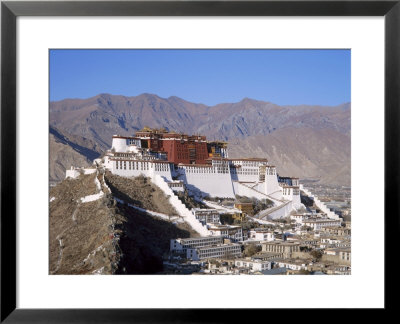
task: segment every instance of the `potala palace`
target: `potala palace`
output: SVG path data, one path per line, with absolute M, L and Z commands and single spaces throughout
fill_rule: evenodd
M 193 196 L 203 198 L 207 196 L 225 198 L 235 198 L 236 195 L 263 200 L 268 199 L 274 202 L 274 206 L 259 215 L 260 220 L 267 217 L 274 219 L 285 217 L 303 206 L 300 200 L 300 189 L 305 190 L 299 183 L 299 179 L 295 177 L 283 177 L 277 174 L 276 167 L 270 164 L 267 159 L 257 158 L 228 158 L 227 143 L 219 141 L 207 141 L 205 136 L 179 134 L 161 129 L 159 130 L 146 128 L 136 133 L 134 137 L 114 135 L 112 139 L 112 147 L 106 153 L 103 159 L 94 161 L 114 174 L 125 177 L 132 177 L 143 175 L 150 178 L 160 187 L 160 182 L 166 183 L 173 191 L 182 191 L 186 188 Z M 65 176 L 74 178 L 78 175 L 79 169 L 70 168 Z M 337 216 L 322 204 L 321 209 L 333 218 L 337 219 Z
M 267 159 L 253 158 L 229 159 L 227 151 L 227 142 L 207 142 L 205 136 L 192 136 L 159 130 L 145 129 L 136 133 L 136 137 L 113 136 L 111 149 L 106 152 L 103 164 L 106 169 L 119 176 L 130 177 L 142 175 L 153 179 L 158 175 L 174 190 L 183 190 L 184 187 L 194 195 L 227 198 L 233 198 L 237 195 L 257 198 L 261 200 L 269 199 L 275 203 L 274 210 L 269 217 L 285 217 L 292 211 L 301 207 L 299 182 L 298 178 L 286 177 L 281 177 L 277 174 L 276 167 L 270 164 Z M 67 170 L 67 176 L 73 176 L 74 170 Z
M 290 217 L 296 228 L 296 233 L 304 232 L 300 227 L 305 226 L 316 231 L 341 227 L 342 220 L 322 202 L 310 192 L 299 184 L 299 179 L 294 177 L 283 177 L 277 174 L 276 167 L 270 164 L 267 159 L 255 158 L 228 158 L 227 143 L 219 141 L 208 142 L 205 136 L 179 134 L 162 130 L 156 130 L 145 128 L 132 137 L 113 135 L 112 146 L 103 157 L 94 161 L 95 167 L 85 169 L 72 167 L 66 173 L 66 177 L 76 178 L 81 174 L 97 173 L 101 170 L 126 178 L 141 176 L 147 177 L 162 190 L 179 215 L 175 220 L 188 223 L 202 237 L 171 240 L 170 252 L 175 253 L 183 253 L 187 259 L 196 260 L 228 256 L 240 258 L 241 252 L 240 243 L 257 241 L 265 242 L 267 250 L 269 242 L 279 243 L 275 236 L 276 232 L 258 228 L 244 233 L 240 225 L 221 224 L 220 214 L 244 215 L 259 224 L 271 224 L 270 221 Z M 245 209 L 252 203 L 236 203 L 229 208 L 205 198 L 210 197 L 224 199 L 228 198 L 235 199 L 238 195 L 269 202 L 266 209 L 254 214 Z M 195 199 L 207 205 L 207 209 L 189 208 L 178 198 L 177 192 L 186 192 Z M 300 190 L 311 198 L 320 211 L 320 214 L 304 213 L 305 208 L 300 199 Z M 274 245 L 271 251 L 265 251 L 282 253 L 286 248 L 297 252 L 298 246 L 289 242 L 283 247 Z M 100 190 L 98 194 L 81 199 L 83 203 L 101 198 L 104 193 Z M 171 216 L 142 209 L 155 217 L 160 217 L 171 221 Z M 261 265 L 261 269 L 268 268 L 271 264 L 266 261 Z M 104 185 L 111 192 L 104 180 L 104 172 L 102 172 Z M 133 208 L 142 210 L 136 206 L 128 205 Z M 126 203 L 117 199 L 118 203 Z M 303 208 L 302 214 L 297 212 Z

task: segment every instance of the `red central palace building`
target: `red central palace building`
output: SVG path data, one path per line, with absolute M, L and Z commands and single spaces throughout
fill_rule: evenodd
M 215 156 L 220 156 L 219 152 L 220 147 L 226 143 L 218 142 L 207 143 L 205 136 L 192 135 L 192 136 L 167 131 L 163 129 L 155 129 L 145 128 L 142 130 L 137 132 L 135 136 L 140 139 L 142 148 L 148 148 L 154 152 L 160 152 L 167 153 L 167 160 L 175 164 L 181 163 L 186 164 L 206 164 L 206 160 L 210 157 Z

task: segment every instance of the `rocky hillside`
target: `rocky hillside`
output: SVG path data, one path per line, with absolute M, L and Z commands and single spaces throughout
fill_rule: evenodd
M 248 156 L 269 157 L 272 163 L 277 165 L 280 173 L 304 178 L 317 179 L 328 184 L 337 184 L 350 185 L 350 159 L 351 105 L 347 104 L 332 107 L 322 106 L 280 106 L 267 102 L 254 100 L 246 98 L 237 103 L 226 103 L 213 106 L 191 103 L 177 97 L 161 98 L 155 95 L 145 94 L 134 97 L 117 96 L 107 94 L 103 94 L 87 99 L 68 99 L 50 103 L 50 125 L 66 133 L 82 137 L 96 143 L 102 151 L 110 147 L 113 134 L 132 135 L 144 126 L 155 127 L 163 127 L 169 130 L 191 134 L 204 134 L 211 140 L 229 140 L 230 157 Z
M 156 211 L 163 205 L 163 212 L 169 211 L 172 216 L 177 214 L 159 188 L 150 183 L 148 179 L 141 177 L 134 179 L 121 178 L 117 176 L 106 176 L 104 180 L 110 184 L 111 194 L 106 187 L 102 174 L 80 175 L 77 179 L 66 179 L 50 189 L 50 241 L 49 270 L 50 274 L 150 274 L 157 273 L 163 270 L 162 263 L 163 254 L 169 251 L 169 243 L 171 238 L 196 236 L 197 234 L 185 223 L 174 224 L 170 221 L 161 219 L 127 205 L 129 204 Z M 123 203 L 121 198 L 127 199 L 127 203 Z
M 50 154 L 49 169 L 49 176 L 50 182 L 56 182 L 65 178 L 65 170 L 70 168 L 72 166 L 88 166 L 92 164 L 94 159 L 98 158 L 102 151 L 98 144 L 86 138 L 76 135 L 72 135 L 50 126 L 49 131 L 49 150 Z

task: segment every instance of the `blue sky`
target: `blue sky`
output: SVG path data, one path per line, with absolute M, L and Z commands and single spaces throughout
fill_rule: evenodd
M 351 101 L 351 57 L 350 50 L 50 50 L 50 100 L 55 101 L 67 98 L 88 98 L 104 92 L 117 95 L 134 96 L 144 93 L 152 93 L 163 97 L 176 96 L 192 102 L 210 105 L 227 102 L 237 102 L 245 97 L 272 102 L 281 105 L 315 104 L 322 105 L 336 105 Z

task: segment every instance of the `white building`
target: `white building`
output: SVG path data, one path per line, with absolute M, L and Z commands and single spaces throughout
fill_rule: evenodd
M 187 248 L 200 248 L 207 247 L 215 245 L 223 244 L 224 240 L 224 237 L 220 236 L 206 236 L 208 237 L 186 238 L 171 239 L 170 244 L 170 251 L 184 252 L 186 253 Z
M 243 241 L 243 235 L 242 228 L 241 226 L 229 225 L 210 224 L 209 226 L 208 224 L 208 229 L 211 235 L 220 236 L 231 240 L 234 242 Z
M 249 232 L 249 239 L 253 240 L 262 241 L 273 241 L 275 240 L 275 236 L 273 232 L 267 229 L 259 228 L 254 228 L 256 229 L 251 229 Z
M 213 258 L 236 258 L 241 256 L 241 246 L 236 243 L 232 243 L 228 244 L 224 244 L 199 248 L 187 248 L 186 258 L 194 260 L 199 260 Z
M 207 209 L 193 208 L 192 211 L 196 218 L 197 219 L 203 224 L 219 224 L 220 222 L 220 215 L 217 209 Z
M 235 266 L 237 267 L 241 267 L 248 268 L 253 271 L 260 271 L 267 270 L 271 270 L 271 263 L 270 261 L 252 260 L 242 259 L 239 259 L 235 260 Z
M 300 208 L 301 203 L 300 192 L 299 186 L 289 186 L 285 184 L 280 183 L 279 185 L 280 185 L 282 189 L 282 193 L 283 199 L 288 200 L 293 202 L 293 204 L 298 205 Z
M 290 215 L 290 219 L 295 221 L 298 224 L 303 224 L 303 220 L 304 220 L 308 217 L 304 214 L 293 214 L 295 215 Z
M 281 261 L 276 261 L 279 267 L 298 271 L 304 269 L 302 270 L 307 270 L 307 263 L 306 265 L 303 261 L 295 260 L 279 260 Z
M 303 221 L 303 225 L 311 227 L 314 231 L 322 229 L 324 227 L 339 227 L 341 226 L 341 222 L 340 220 L 328 219 L 311 219 L 313 220 L 308 219 Z

